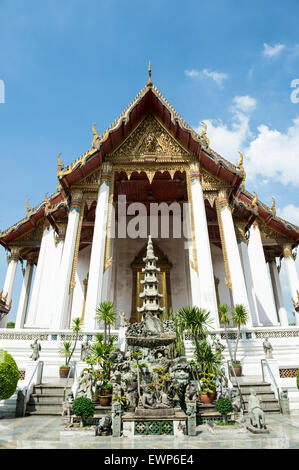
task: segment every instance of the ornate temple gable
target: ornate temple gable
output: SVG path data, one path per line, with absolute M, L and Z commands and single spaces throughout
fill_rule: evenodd
M 261 233 L 263 244 L 267 244 L 269 241 L 273 241 L 276 244 L 283 244 L 289 242 L 293 243 L 294 241 L 295 240 L 291 239 L 280 232 L 276 231 L 270 227 L 264 222 L 259 218 L 258 221 L 258 225 Z
M 217 191 L 221 189 L 228 189 L 232 187 L 226 182 L 218 178 L 207 171 L 201 167 L 200 171 L 202 182 L 202 186 L 204 191 Z
M 158 161 L 164 162 L 169 160 L 182 161 L 191 156 L 169 133 L 157 119 L 152 114 L 148 114 L 138 126 L 120 146 L 110 155 L 106 157 L 109 161 L 118 162 L 135 162 L 151 160 L 154 157 L 159 156 Z
M 45 223 L 49 223 L 45 218 L 41 218 L 38 222 L 36 226 L 21 236 L 16 238 L 11 244 L 10 242 L 10 246 L 31 247 L 36 247 L 40 246 L 41 241 L 43 233 L 45 227 Z

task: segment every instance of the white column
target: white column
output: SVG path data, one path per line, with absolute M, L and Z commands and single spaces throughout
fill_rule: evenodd
M 46 225 L 43 232 L 36 270 L 30 303 L 25 325 L 24 326 L 28 328 L 35 328 L 35 321 L 37 313 L 37 309 L 40 292 L 40 285 L 45 263 L 46 251 L 47 243 L 49 232 L 50 227 L 48 221 L 46 221 Z
M 13 292 L 15 281 L 20 251 L 20 248 L 13 247 L 11 250 L 11 254 L 8 260 L 8 265 L 7 272 L 3 289 L 2 294 L 2 298 L 5 302 L 7 306 L 11 306 Z M 0 328 L 5 328 L 7 324 L 8 320 L 8 313 L 0 322 Z
M 234 224 L 230 208 L 228 202 L 227 193 L 224 189 L 219 192 L 217 204 L 219 208 L 218 214 L 219 220 L 218 219 L 220 233 L 221 237 L 224 260 L 226 271 L 228 286 L 231 289 L 234 305 L 243 304 L 250 313 L 250 308 L 242 265 L 238 246 L 236 237 Z M 248 326 L 252 326 L 252 319 L 250 314 L 247 322 Z
M 283 246 L 283 250 L 284 260 L 287 270 L 290 289 L 292 299 L 296 302 L 299 300 L 298 291 L 299 293 L 299 284 L 297 272 L 295 262 L 295 260 L 292 255 L 292 246 L 291 244 L 287 244 Z M 299 325 L 299 316 L 296 312 L 296 325 Z
M 190 200 L 188 205 L 184 204 L 184 212 L 183 217 L 185 225 L 185 237 L 188 241 L 184 242 L 187 246 L 187 259 L 188 267 L 187 265 L 188 273 L 188 282 L 190 289 L 191 304 L 195 306 L 200 306 L 200 296 L 199 283 L 197 261 L 197 254 L 195 238 L 194 227 L 194 218 L 192 221 L 191 207 Z M 191 199 L 192 197 L 191 193 L 190 195 Z
M 102 298 L 102 288 L 104 271 L 105 255 L 105 247 L 109 194 L 109 177 L 105 179 L 103 178 L 100 183 L 95 218 L 94 232 L 93 237 L 89 273 L 89 277 L 86 300 L 85 315 L 84 329 L 88 330 L 92 330 L 96 328 L 95 311 Z
M 275 257 L 275 253 L 269 251 L 267 254 L 266 259 L 269 265 L 269 269 L 270 275 L 276 307 L 281 326 L 288 326 L 288 317 L 287 312 L 285 308 L 284 302 L 279 275 L 276 263 Z
M 257 222 L 254 222 L 250 229 L 250 234 L 248 248 L 249 259 L 252 276 L 254 287 L 255 299 L 258 311 L 259 323 L 265 326 L 278 325 L 278 319 L 273 297 L 270 279 L 268 272 L 259 228 Z
M 24 324 L 28 306 L 29 299 L 31 288 L 32 279 L 34 267 L 34 262 L 32 258 L 28 258 L 26 264 L 26 266 L 24 274 L 19 302 L 16 320 L 15 327 L 16 329 L 20 329 L 24 327 Z
M 214 323 L 213 327 L 219 327 L 219 321 L 218 310 L 214 278 L 213 268 L 207 222 L 203 192 L 200 180 L 199 168 L 194 167 L 191 173 L 191 193 L 193 209 L 194 232 L 197 257 L 198 276 L 199 280 L 200 297 L 201 301 L 199 307 L 203 308 L 210 312 Z M 195 278 L 191 279 L 192 292 L 194 289 Z
M 68 217 L 68 221 L 64 245 L 59 270 L 57 274 L 56 295 L 56 299 L 54 311 L 54 317 L 52 324 L 55 329 L 62 329 L 66 328 L 67 317 L 70 294 L 70 284 L 73 262 L 80 214 L 80 210 L 84 210 L 84 208 L 81 209 L 82 193 L 80 192 L 72 193 L 72 202 Z
M 242 263 L 245 280 L 250 312 L 252 325 L 255 326 L 261 326 L 259 320 L 255 294 L 253 280 L 251 271 L 249 258 L 248 251 L 248 241 L 243 241 L 238 243 L 239 250 Z

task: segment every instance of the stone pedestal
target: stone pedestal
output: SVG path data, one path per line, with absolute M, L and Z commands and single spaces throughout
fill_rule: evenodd
M 121 408 L 121 404 L 118 402 L 114 402 L 112 405 L 112 436 L 115 437 L 120 437 L 121 435 L 121 417 L 122 413 Z
M 170 409 L 137 409 L 133 412 L 128 412 L 124 413 L 122 418 L 123 424 L 123 437 L 130 437 L 146 435 L 172 435 L 175 437 L 183 436 L 186 432 L 186 423 L 187 417 L 185 413 L 181 410 L 169 408 Z
M 187 434 L 190 436 L 196 436 L 196 402 L 187 402 L 186 405 L 187 405 L 187 409 L 186 413 L 187 415 Z

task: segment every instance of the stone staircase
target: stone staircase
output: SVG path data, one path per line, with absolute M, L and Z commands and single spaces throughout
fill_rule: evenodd
M 261 401 L 262 408 L 265 413 L 280 413 L 280 409 L 278 400 L 275 396 L 270 383 L 268 383 L 256 380 L 254 381 L 246 381 L 246 376 L 239 380 L 239 384 L 244 402 L 245 406 L 245 412 L 249 411 L 248 410 L 248 402 L 250 394 L 250 389 L 253 388 L 256 392 Z M 235 389 L 238 386 L 234 383 L 234 379 L 231 379 Z
M 44 383 L 46 384 L 36 385 L 34 388 L 26 407 L 26 415 L 61 415 L 62 409 L 63 398 L 64 390 L 65 385 L 56 383 Z M 71 383 L 66 390 L 66 397 L 71 389 Z

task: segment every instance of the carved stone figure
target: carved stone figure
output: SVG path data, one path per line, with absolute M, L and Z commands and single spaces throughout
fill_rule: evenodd
M 264 413 L 261 407 L 260 399 L 257 397 L 256 392 L 254 389 L 250 389 L 250 394 L 248 402 L 248 415 L 249 421 L 252 427 L 259 429 L 266 429 Z
M 68 395 L 67 399 L 62 405 L 62 416 L 68 415 L 67 416 L 69 423 L 71 419 L 72 409 L 72 405 L 74 401 L 73 393 L 71 391 Z
M 283 414 L 290 414 L 290 408 L 288 394 L 288 389 L 282 389 L 282 391 L 280 397 L 281 410 Z
M 120 328 L 124 328 L 127 327 L 128 323 L 128 320 L 127 320 L 125 312 L 121 312 L 119 316 L 120 316 Z
M 111 427 L 112 421 L 111 417 L 106 415 L 100 419 L 99 424 L 96 426 L 95 431 L 95 436 L 107 436 L 111 434 Z
M 234 415 L 234 419 L 236 422 L 240 422 L 240 423 L 244 421 L 243 408 L 242 409 L 241 397 L 238 389 L 233 388 L 235 389 L 232 389 L 231 398 L 233 409 Z
M 31 354 L 30 358 L 34 361 L 38 360 L 40 356 L 39 352 L 41 351 L 41 345 L 39 344 L 37 339 L 36 338 L 32 344 L 30 344 L 30 345 L 33 350 L 32 354 Z
M 92 395 L 94 383 L 94 380 L 91 374 L 88 370 L 84 369 L 81 373 L 79 380 L 79 386 L 77 390 L 77 397 L 84 396 L 88 398 L 92 399 Z
M 263 342 L 263 346 L 265 354 L 266 359 L 272 359 L 273 357 L 272 353 L 273 349 L 273 348 L 268 338 L 266 338 Z
M 134 410 L 137 405 L 137 399 L 138 395 L 137 390 L 137 375 L 135 371 L 129 369 L 129 370 L 122 375 L 122 379 L 121 386 L 127 398 L 128 402 L 128 409 L 133 410 Z
M 213 346 L 215 347 L 215 351 L 218 352 L 219 350 L 220 354 L 220 357 L 223 357 L 222 352 L 224 351 L 225 347 L 220 341 L 221 340 L 217 339 L 213 342 Z
M 81 353 L 80 357 L 81 361 L 85 362 L 88 356 L 89 346 L 87 337 L 85 337 L 85 339 L 83 343 L 81 345 Z
M 143 392 L 143 393 L 141 397 L 141 404 L 142 408 L 149 409 L 154 409 L 155 407 L 155 398 L 154 393 L 147 389 Z
M 190 401 L 190 402 L 187 403 L 186 416 L 187 414 L 187 432 L 189 436 L 195 436 L 196 434 L 196 403 Z
M 187 402 L 196 402 L 197 398 L 197 388 L 195 384 L 192 384 L 191 382 L 187 385 L 185 393 L 185 401 L 187 405 Z
M 122 415 L 121 408 L 121 404 L 118 402 L 114 402 L 112 405 L 112 433 L 113 437 L 120 437 L 121 433 L 121 413 Z

